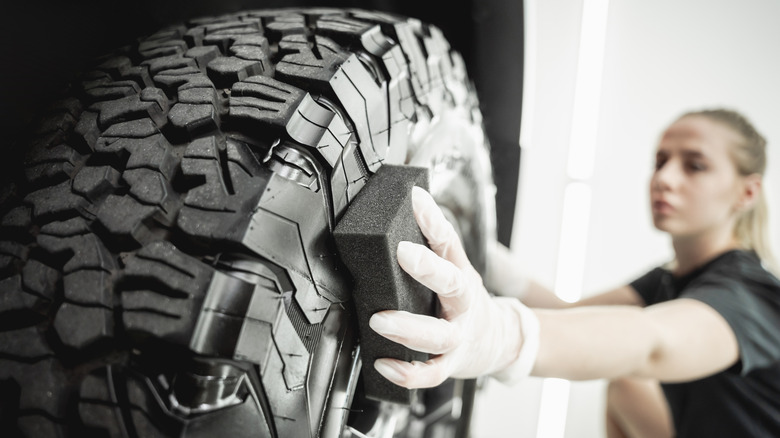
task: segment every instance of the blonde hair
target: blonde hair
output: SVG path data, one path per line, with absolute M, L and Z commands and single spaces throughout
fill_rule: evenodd
M 765 139 L 744 116 L 735 111 L 726 109 L 708 109 L 685 113 L 680 118 L 691 116 L 701 116 L 728 127 L 741 136 L 743 141 L 736 143 L 732 149 L 732 158 L 740 175 L 745 176 L 757 174 L 763 178 L 767 164 L 766 147 L 767 143 Z M 753 208 L 743 213 L 738 217 L 734 230 L 734 234 L 743 248 L 755 251 L 766 267 L 777 273 L 777 265 L 769 244 L 768 223 L 768 208 L 766 198 L 762 189 Z

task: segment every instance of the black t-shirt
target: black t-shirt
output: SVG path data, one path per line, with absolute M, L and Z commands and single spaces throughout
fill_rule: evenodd
M 676 298 L 689 298 L 701 301 L 711 306 L 728 322 L 738 341 L 740 356 L 739 362 L 727 370 L 696 381 L 661 385 L 671 409 L 677 437 L 780 437 L 780 281 L 763 268 L 755 252 L 735 250 L 724 253 L 685 276 L 676 277 L 663 268 L 655 268 L 630 284 L 649 306 Z

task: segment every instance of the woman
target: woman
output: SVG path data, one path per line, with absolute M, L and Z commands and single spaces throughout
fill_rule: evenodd
M 676 258 L 669 267 L 654 269 L 631 284 L 569 306 L 537 284 L 523 280 L 509 254 L 500 247 L 491 252 L 487 278 L 492 292 L 522 298 L 534 311 L 512 298 L 490 296 L 467 258 L 454 230 L 427 193 L 416 187 L 412 196 L 416 218 L 432 249 L 404 241 L 398 246 L 398 262 L 407 273 L 437 293 L 442 305 L 441 319 L 395 311 L 378 312 L 370 321 L 373 330 L 408 347 L 436 355 L 426 363 L 381 359 L 374 364 L 377 370 L 394 383 L 410 388 L 435 386 L 450 376 L 464 378 L 488 374 L 511 381 L 530 375 L 578 380 L 601 378 L 611 379 L 607 428 L 612 436 L 780 436 L 780 282 L 761 265 L 771 262 L 763 232 L 766 225 L 766 207 L 762 191 L 762 177 L 765 167 L 765 141 L 742 116 L 728 110 L 690 112 L 673 123 L 660 138 L 650 190 L 654 225 L 671 236 Z M 656 381 L 663 382 L 664 401 Z

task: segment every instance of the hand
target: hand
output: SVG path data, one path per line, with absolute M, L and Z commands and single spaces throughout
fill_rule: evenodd
M 412 199 L 415 218 L 431 249 L 409 242 L 402 242 L 398 245 L 397 254 L 399 264 L 407 273 L 437 294 L 441 304 L 441 317 L 437 318 L 400 311 L 384 311 L 375 313 L 369 321 L 370 327 L 383 336 L 414 350 L 437 355 L 425 362 L 408 362 L 385 358 L 379 359 L 373 364 L 378 372 L 394 383 L 409 388 L 435 387 L 449 377 L 471 378 L 504 370 L 519 360 L 524 343 L 523 332 L 529 321 L 536 330 L 531 343 L 531 358 L 522 360 L 521 375 L 530 372 L 538 342 L 538 322 L 533 312 L 515 299 L 492 298 L 483 286 L 481 278 L 471 264 L 453 227 L 446 219 L 429 193 L 418 187 L 413 187 Z

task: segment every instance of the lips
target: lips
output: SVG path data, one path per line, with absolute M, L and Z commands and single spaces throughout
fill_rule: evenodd
M 656 200 L 652 202 L 652 210 L 654 214 L 661 214 L 663 215 L 672 213 L 675 209 L 671 204 L 665 201 L 661 200 Z

